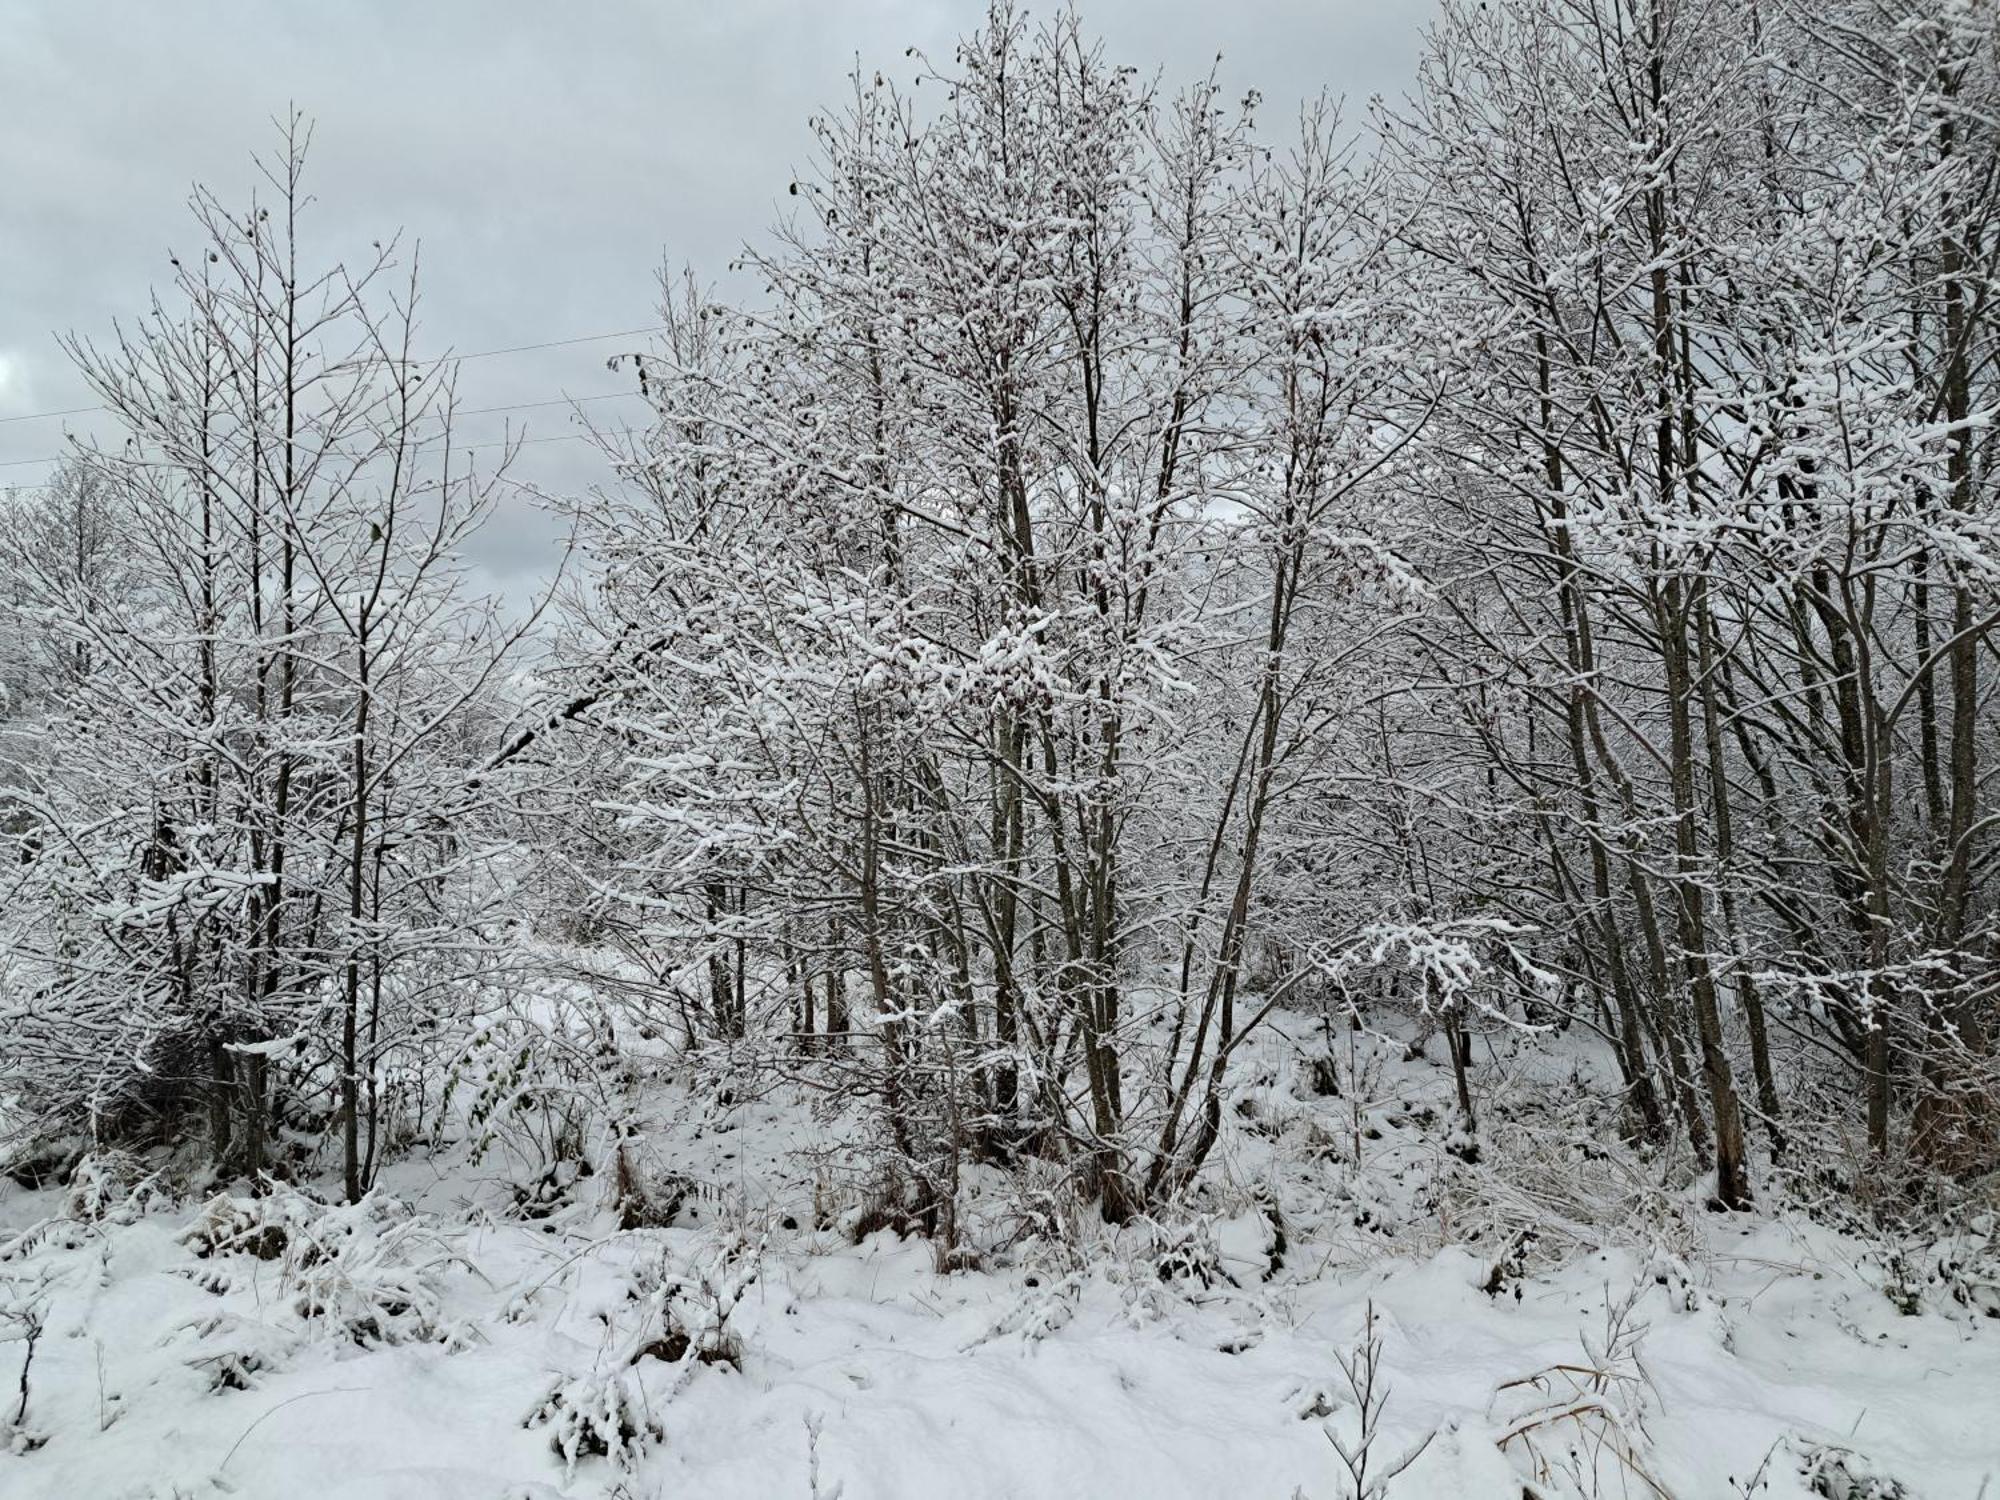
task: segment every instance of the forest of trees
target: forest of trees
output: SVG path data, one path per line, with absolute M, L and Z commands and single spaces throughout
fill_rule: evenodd
M 508 453 L 453 443 L 454 367 L 420 351 L 417 256 L 393 239 L 361 267 L 318 256 L 303 123 L 287 127 L 251 195 L 195 199 L 201 244 L 131 322 L 65 342 L 119 436 L 76 448 L 50 486 L 6 495 L 0 547 L 0 1109 L 17 1172 L 57 1171 L 87 1149 L 172 1147 L 246 1183 L 323 1174 L 354 1200 L 456 1100 L 529 1136 L 550 1188 L 617 1131 L 620 1037 L 643 1033 L 744 1090 L 782 1079 L 863 1110 L 879 1212 L 954 1251 L 961 1172 L 1034 1161 L 1114 1224 L 1174 1202 L 1210 1163 L 1244 1045 L 1281 1008 L 1371 1028 L 1401 1017 L 1454 1068 L 1457 1154 L 1480 1153 L 1482 1068 L 1494 1035 L 1609 1059 L 1628 1143 L 1721 1209 L 1747 1208 L 1797 1172 L 1890 1211 L 2000 1167 L 2000 442 L 2000 20 L 1983 0 L 1450 0 L 1405 96 L 1282 119 L 1205 81 L 1177 89 L 1106 57 L 1081 19 L 996 11 L 947 59 L 907 58 L 915 88 L 861 65 L 850 96 L 820 115 L 783 224 L 744 250 L 733 304 L 693 272 L 662 276 L 659 335 L 614 362 L 651 404 L 639 436 L 605 436 L 602 486 L 565 502 L 574 540 L 544 598 L 481 598 L 464 549 L 509 490 Z

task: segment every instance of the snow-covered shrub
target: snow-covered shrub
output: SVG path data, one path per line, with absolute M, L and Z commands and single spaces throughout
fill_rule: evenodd
M 644 1308 L 637 1320 L 609 1326 L 605 1344 L 589 1369 L 556 1376 L 523 1420 L 524 1427 L 548 1430 L 551 1449 L 562 1459 L 567 1479 L 582 1459 L 600 1456 L 621 1472 L 630 1472 L 665 1435 L 659 1414 L 701 1366 L 740 1367 L 744 1348 L 730 1318 L 758 1277 L 763 1246 L 731 1235 L 698 1260 L 663 1250 L 660 1259 L 637 1267 L 633 1292 Z
M 1607 1303 L 1601 1335 L 1581 1334 L 1582 1360 L 1561 1362 L 1498 1387 L 1493 1403 L 1504 1426 L 1497 1445 L 1511 1456 L 1541 1496 L 1591 1500 L 1603 1493 L 1618 1493 L 1621 1483 L 1631 1492 L 1667 1494 L 1647 1470 L 1651 1443 L 1644 1424 L 1651 1384 L 1638 1355 L 1649 1326 L 1637 1319 L 1635 1310 L 1651 1281 L 1642 1276 L 1624 1297 Z
M 1312 1053 L 1306 1059 L 1307 1077 L 1311 1091 L 1318 1098 L 1338 1098 L 1342 1092 L 1338 1058 L 1330 1047 L 1326 1050 Z
M 0 1120 L 6 1126 L 8 1138 L 0 1151 L 0 1172 L 24 1188 L 38 1189 L 61 1183 L 89 1149 L 88 1138 L 79 1135 L 38 1129 L 27 1123 L 6 1117 Z
M 1081 1298 L 1085 1277 L 1081 1269 L 1050 1277 L 1031 1273 L 1026 1279 L 1022 1290 L 992 1321 L 985 1332 L 973 1341 L 971 1348 L 1001 1337 L 1018 1336 L 1025 1345 L 1035 1345 L 1067 1325 L 1074 1317 Z
M 1227 1219 L 1218 1212 L 1204 1212 L 1177 1221 L 1142 1220 L 1105 1242 L 1084 1248 L 1058 1264 L 1057 1274 L 1032 1276 L 1023 1305 L 998 1332 L 1029 1330 L 1039 1312 L 1050 1331 L 1067 1321 L 1088 1277 L 1099 1277 L 1117 1290 L 1124 1320 L 1135 1329 L 1175 1318 L 1190 1305 L 1226 1304 L 1230 1293 L 1244 1286 L 1227 1263 L 1271 1265 L 1276 1242 L 1271 1220 L 1263 1215 L 1264 1192 L 1262 1185 L 1243 1195 L 1250 1210 Z M 1071 1306 L 1046 1305 L 1051 1293 Z
M 1261 1181 L 1254 1186 L 1252 1196 L 1256 1211 L 1263 1224 L 1266 1236 L 1264 1280 L 1271 1281 L 1283 1269 L 1291 1238 L 1276 1185 L 1268 1181 Z
M 643 1158 L 636 1140 L 622 1136 L 613 1148 L 610 1199 L 621 1229 L 663 1228 L 671 1225 L 684 1202 L 696 1191 L 696 1184 L 685 1175 Z
M 175 1350 L 184 1366 L 202 1377 L 210 1394 L 253 1389 L 267 1372 L 284 1367 L 300 1345 L 297 1333 L 225 1310 L 214 1312 L 176 1327 L 162 1341 L 162 1346 Z
M 570 1202 L 579 1181 L 592 1173 L 587 1144 L 592 1127 L 609 1113 L 607 1061 L 617 1056 L 609 1024 L 601 1009 L 588 1009 L 559 996 L 535 1007 L 516 999 L 474 1031 L 449 1065 L 439 1128 L 451 1119 L 452 1103 L 462 1100 L 474 1164 L 495 1156 L 505 1163 L 508 1186 L 518 1210 L 528 1218 L 545 1218 Z
M 42 1219 L 9 1237 L 0 1238 L 0 1265 L 31 1260 L 37 1256 L 55 1251 L 75 1249 L 86 1243 L 97 1232 L 96 1227 L 65 1215 Z
M 650 1357 L 674 1366 L 692 1362 L 740 1368 L 744 1352 L 740 1338 L 731 1326 L 731 1317 L 760 1275 L 764 1245 L 733 1234 L 717 1244 L 708 1256 L 698 1262 L 680 1259 L 665 1251 L 657 1262 L 643 1263 L 636 1274 L 636 1289 L 657 1311 L 657 1332 L 638 1341 L 627 1363 Z
M 1948 1315 L 2000 1318 L 2000 1245 L 1987 1218 L 1975 1224 L 1941 1236 L 1935 1227 L 1926 1233 L 1882 1233 L 1862 1258 L 1862 1266 L 1892 1305 L 1905 1316 L 1915 1316 L 1929 1309 Z
M 1342 1468 L 1342 1500 L 1385 1500 L 1396 1480 L 1420 1458 L 1436 1434 L 1430 1433 L 1393 1455 L 1377 1448 L 1384 1434 L 1382 1420 L 1391 1392 L 1383 1374 L 1383 1342 L 1372 1302 L 1367 1306 L 1360 1336 L 1349 1351 L 1336 1354 L 1338 1390 L 1331 1384 L 1314 1388 L 1299 1410 L 1302 1418 L 1330 1418 L 1323 1431 Z M 1295 1493 L 1295 1500 L 1306 1500 L 1303 1488 Z
M 283 1263 L 292 1310 L 321 1336 L 366 1347 L 414 1342 L 455 1341 L 459 1334 L 442 1317 L 440 1273 L 455 1257 L 432 1228 L 399 1204 L 373 1195 L 359 1204 L 332 1209 L 303 1225 Z
M 130 1222 L 169 1197 L 159 1185 L 160 1173 L 148 1170 L 144 1159 L 133 1152 L 112 1148 L 89 1152 L 77 1164 L 71 1174 L 65 1197 L 64 1212 L 72 1218 L 93 1222 L 108 1220 L 121 1223 Z
M 261 1260 L 274 1260 L 284 1252 L 289 1241 L 297 1198 L 289 1192 L 260 1198 L 243 1198 L 224 1193 L 213 1197 L 180 1236 L 181 1242 L 202 1259 L 232 1254 L 249 1254 Z
M 1480 1289 L 1490 1297 L 1498 1297 L 1510 1291 L 1517 1302 L 1521 1296 L 1521 1286 L 1539 1236 L 1533 1227 L 1529 1225 L 1509 1236 L 1497 1255 L 1490 1261 L 1487 1273 L 1480 1283 Z
M 1800 1439 L 1791 1444 L 1798 1458 L 1800 1476 L 1811 1494 L 1829 1500 L 1911 1500 L 1910 1490 L 1863 1455 L 1840 1445 Z
M 1206 1214 L 1178 1224 L 1151 1223 L 1147 1226 L 1150 1256 L 1158 1280 L 1162 1283 L 1189 1289 L 1197 1287 L 1204 1290 L 1223 1284 L 1235 1285 L 1234 1279 L 1223 1266 L 1213 1220 Z
M 1905 1317 L 1931 1310 L 1949 1317 L 2000 1318 L 2000 1211 L 1977 1199 L 1929 1204 L 1918 1210 L 1905 1206 L 1896 1213 L 1864 1213 L 1838 1199 L 1826 1198 L 1805 1205 L 1810 1217 L 1863 1243 L 1856 1268 Z
M 1378 1234 L 1390 1234 L 1401 1223 L 1401 1216 L 1384 1193 L 1380 1174 L 1342 1164 L 1331 1173 L 1328 1190 L 1329 1197 L 1354 1228 Z
M 46 1443 L 48 1436 L 29 1425 L 34 1360 L 47 1327 L 48 1298 L 46 1278 L 38 1278 L 23 1285 L 0 1284 L 0 1345 L 18 1345 L 21 1349 L 17 1400 L 11 1391 L 4 1405 L 0 1405 L 0 1454 L 24 1455 Z
M 276 1263 L 285 1308 L 311 1335 L 365 1346 L 449 1340 L 457 1337 L 440 1313 L 440 1272 L 456 1257 L 431 1226 L 397 1201 L 374 1193 L 356 1205 L 328 1205 L 287 1188 L 253 1199 L 218 1195 L 183 1234 L 182 1241 L 201 1259 L 217 1262 L 238 1254 Z M 202 1271 L 196 1279 L 218 1294 L 232 1289 L 235 1277 L 225 1264 Z
M 563 1462 L 566 1480 L 572 1477 L 580 1460 L 600 1456 L 622 1473 L 635 1469 L 647 1452 L 665 1438 L 639 1374 L 628 1366 L 595 1370 L 555 1381 L 522 1421 L 524 1428 L 548 1428 L 550 1448 Z
M 1929 1279 L 1953 1304 L 1979 1317 L 2000 1319 L 2000 1213 L 1984 1213 L 1973 1218 L 1962 1230 L 1936 1243 L 1931 1250 Z
M 1486 1248 L 1490 1255 L 1523 1240 L 1520 1271 L 1539 1271 L 1602 1247 L 1610 1237 L 1648 1255 L 1656 1245 L 1685 1261 L 1695 1252 L 1697 1219 L 1679 1186 L 1685 1183 L 1683 1162 L 1649 1162 L 1607 1141 L 1616 1136 L 1610 1120 L 1617 1104 L 1574 1078 L 1560 1089 L 1521 1083 L 1493 1086 L 1484 1115 L 1484 1149 L 1478 1163 L 1448 1160 L 1430 1182 L 1431 1206 L 1455 1242 Z
M 1072 1268 L 1082 1262 L 1086 1248 L 1102 1233 L 1102 1226 L 1075 1192 L 1066 1168 L 1035 1158 L 1023 1158 L 1005 1178 L 994 1214 L 994 1248 L 1001 1252 L 1025 1249 L 1035 1264 Z

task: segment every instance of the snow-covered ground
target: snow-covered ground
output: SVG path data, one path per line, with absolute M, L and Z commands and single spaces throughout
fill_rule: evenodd
M 396 1163 L 368 1204 L 332 1209 L 288 1188 L 254 1205 L 183 1200 L 116 1180 L 91 1190 L 7 1188 L 0 1198 L 0 1295 L 43 1318 L 14 1454 L 0 1454 L 0 1494 L 14 1500 L 144 1497 L 822 1497 L 1337 1497 L 1363 1493 L 1423 1445 L 1381 1493 L 1396 1497 L 1646 1496 L 2000 1497 L 2000 1300 L 1962 1268 L 1942 1276 L 1790 1208 L 1734 1217 L 1700 1212 L 1698 1188 L 1665 1193 L 1623 1154 L 1587 1087 L 1498 1054 L 1482 1061 L 1484 1166 L 1446 1152 L 1448 1070 L 1379 1039 L 1336 1040 L 1341 1072 L 1315 1080 L 1305 1063 L 1322 1033 L 1302 1017 L 1282 1017 L 1245 1071 L 1214 1178 L 1179 1219 L 1109 1230 L 1073 1213 L 1065 1235 L 1023 1235 L 1039 1204 L 1019 1182 L 980 1168 L 965 1182 L 965 1224 L 980 1265 L 941 1275 L 930 1246 L 883 1229 L 853 1240 L 860 1203 L 802 1148 L 840 1134 L 785 1093 L 728 1106 L 667 1080 L 646 1087 L 642 1162 L 697 1182 L 666 1226 L 619 1230 L 599 1171 L 549 1218 L 521 1219 L 494 1164 L 461 1147 Z M 24 1340 L 0 1346 L 0 1420 L 13 1416 Z M 1362 1486 L 1344 1462 L 1372 1434 Z M 1618 1209 L 1595 1228 L 1581 1207 Z

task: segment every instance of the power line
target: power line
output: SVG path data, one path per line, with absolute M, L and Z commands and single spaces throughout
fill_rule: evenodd
M 0 418 L 0 425 L 96 412 L 106 410 L 101 404 L 83 407 L 49 411 Z
M 568 433 L 535 438 L 525 438 L 512 441 L 489 441 L 476 444 L 456 446 L 456 451 L 465 454 L 500 449 L 518 448 L 556 442 L 588 441 L 598 435 L 594 433 Z M 23 492 L 49 490 L 53 484 L 45 483 L 0 486 L 7 492 Z M 54 460 L 11 460 L 0 467 L 10 467 L 18 464 L 54 462 Z
M 615 399 L 625 399 L 641 395 L 639 391 L 619 391 L 584 397 L 551 399 L 496 405 L 482 408 L 455 410 L 448 413 L 453 418 L 592 403 Z M 40 464 L 44 465 L 61 463 L 68 455 L 0 461 L 0 469 Z M 78 411 L 103 411 L 103 407 L 74 409 Z M 439 418 L 448 414 L 443 411 L 428 413 Z M 543 438 L 528 441 L 541 442 L 561 439 Z
M 531 352 L 641 335 L 661 331 L 663 325 L 651 325 L 641 328 L 554 340 L 439 357 L 439 362 L 459 362 L 525 352 Z M 107 410 L 101 405 L 82 407 L 0 417 L 0 425 L 91 413 Z M 494 411 L 520 408 L 494 407 L 483 410 Z M 561 403 L 523 403 L 528 405 Z M 479 413 L 467 412 L 462 415 L 473 415 Z
M 640 328 L 545 342 L 443 357 L 456 362 L 499 355 L 533 351 L 626 337 L 631 337 L 662 331 L 665 325 L 650 325 Z
M 639 396 L 641 392 L 633 389 L 577 398 L 558 398 L 546 400 L 492 406 L 453 412 L 452 415 L 466 417 L 487 414 L 557 406 L 564 406 Z

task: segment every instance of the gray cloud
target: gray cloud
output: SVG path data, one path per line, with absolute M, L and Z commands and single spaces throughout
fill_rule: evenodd
M 663 254 L 717 276 L 738 246 L 776 218 L 793 166 L 807 154 L 806 115 L 841 98 L 854 59 L 903 74 L 910 45 L 942 57 L 984 9 L 978 0 L 756 0 L 705 4 L 607 0 L 346 0 L 307 5 L 231 0 L 164 5 L 131 0 L 0 0 L 0 93 L 10 118 L 0 156 L 0 416 L 86 404 L 88 395 L 57 349 L 52 331 L 102 332 L 166 280 L 168 247 L 192 240 L 184 199 L 197 180 L 234 199 L 251 185 L 250 155 L 273 143 L 270 121 L 295 103 L 316 120 L 311 235 L 329 257 L 353 253 L 400 227 L 423 244 L 426 333 L 431 347 L 469 351 L 635 327 L 650 321 L 654 274 Z M 1180 81 L 1206 71 L 1219 51 L 1228 88 L 1260 88 L 1271 120 L 1322 88 L 1355 98 L 1405 87 L 1434 0 L 1240 0 L 1234 7 L 1099 0 L 1084 11 L 1115 57 Z M 619 390 L 603 359 L 616 345 L 589 345 L 478 361 L 466 366 L 461 392 L 473 407 Z M 554 525 L 529 507 L 510 507 L 482 542 L 482 566 L 515 585 L 548 568 Z M 518 474 L 552 489 L 580 491 L 602 476 L 586 444 L 543 441 L 523 450 Z M 63 422 L 0 422 L 0 465 L 59 451 Z M 570 419 L 559 407 L 513 415 L 534 439 L 561 435 Z M 498 436 L 509 416 L 470 418 L 469 436 Z M 35 482 L 42 468 L 0 466 L 0 484 Z M 589 410 L 609 422 L 624 403 L 605 400 Z

